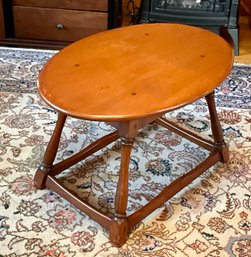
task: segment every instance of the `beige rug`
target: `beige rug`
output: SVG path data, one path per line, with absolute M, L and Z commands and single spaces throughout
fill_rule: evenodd
M 125 245 L 118 250 L 110 244 L 105 231 L 99 225 L 50 190 L 36 190 L 33 185 L 33 176 L 40 162 L 55 124 L 57 114 L 40 100 L 36 91 L 36 77 L 43 64 L 52 56 L 54 52 L 0 48 L 0 256 L 11 257 L 41 256 L 56 257 L 107 256 L 135 257 L 149 256 L 153 257 L 172 256 L 183 257 L 200 256 L 207 257 L 226 256 L 251 257 L 251 100 L 251 66 L 236 65 L 228 78 L 216 92 L 219 117 L 222 123 L 226 140 L 230 147 L 231 153 L 229 163 L 215 165 L 135 228 Z M 130 162 L 130 192 L 128 212 L 133 212 L 155 196 L 165 185 L 191 169 L 207 156 L 206 151 L 174 134 L 155 125 L 151 125 L 142 130 L 134 148 Z M 76 191 L 80 195 L 105 212 L 113 212 L 114 194 L 118 176 L 120 143 L 114 143 L 71 169 L 60 176 L 64 184 Z M 111 131 L 111 127 L 103 123 L 85 122 L 74 119 L 68 119 L 63 135 L 57 160 L 63 159 L 103 135 Z M 183 126 L 205 137 L 211 137 L 209 118 L 206 106 L 204 101 L 199 101 L 191 105 L 169 114 L 169 118 Z

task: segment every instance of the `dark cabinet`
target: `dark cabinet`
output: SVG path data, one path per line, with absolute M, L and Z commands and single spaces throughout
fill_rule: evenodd
M 47 0 L 1 0 L 0 5 L 0 45 L 9 45 L 41 47 L 60 48 L 70 43 L 92 34 L 120 26 L 121 22 L 121 0 Z

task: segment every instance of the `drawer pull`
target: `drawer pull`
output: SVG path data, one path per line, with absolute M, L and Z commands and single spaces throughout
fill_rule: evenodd
M 62 24 L 57 24 L 56 26 L 58 30 L 60 30 L 64 29 L 64 25 Z

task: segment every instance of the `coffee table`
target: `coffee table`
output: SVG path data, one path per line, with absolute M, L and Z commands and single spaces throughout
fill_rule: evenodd
M 43 68 L 38 79 L 38 90 L 45 102 L 58 111 L 58 119 L 52 136 L 49 143 L 42 162 L 35 175 L 35 186 L 40 189 L 47 187 L 53 190 L 100 224 L 108 231 L 110 240 L 115 246 L 122 246 L 126 241 L 130 230 L 138 223 L 217 162 L 226 162 L 229 157 L 228 147 L 224 141 L 222 130 L 217 114 L 214 99 L 214 90 L 227 76 L 232 68 L 233 60 L 233 52 L 230 46 L 220 37 L 206 30 L 184 25 L 160 23 L 162 24 L 147 24 L 125 27 L 96 34 L 74 43 L 53 56 Z M 133 214 L 127 215 L 128 187 L 128 172 L 130 156 L 134 140 L 141 128 L 148 124 L 154 122 L 184 137 L 210 151 L 209 156 L 200 164 L 188 173 L 180 177 L 165 187 L 159 195 Z M 121 145 L 121 163 L 115 198 L 115 212 L 113 216 L 105 214 L 69 190 L 57 180 L 55 176 L 119 138 Z M 63 127 L 68 115 L 79 119 L 105 122 L 113 126 L 116 130 L 93 143 L 67 159 L 53 165 L 58 148 Z M 164 114 L 191 103 L 202 97 L 206 98 L 211 121 L 213 141 L 207 140 L 178 126 L 162 117 Z

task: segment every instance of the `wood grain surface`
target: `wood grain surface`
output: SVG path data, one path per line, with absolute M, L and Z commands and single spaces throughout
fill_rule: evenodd
M 96 34 L 81 40 L 67 47 L 53 57 L 45 66 L 39 77 L 39 91 L 43 99 L 54 108 L 68 115 L 85 119 L 105 121 L 117 121 L 137 119 L 170 111 L 194 101 L 210 93 L 224 80 L 232 68 L 233 60 L 233 54 L 232 49 L 225 40 L 215 34 L 205 30 L 185 25 L 160 23 L 162 24 L 145 24 L 120 28 Z

